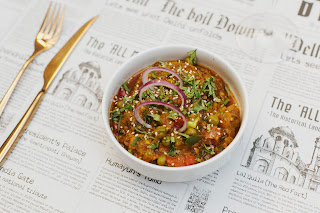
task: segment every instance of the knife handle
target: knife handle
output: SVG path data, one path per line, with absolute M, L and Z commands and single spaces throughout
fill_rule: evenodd
M 2 165 L 4 161 L 4 159 L 14 147 L 15 142 L 17 142 L 17 139 L 20 135 L 26 128 L 28 124 L 32 118 L 37 109 L 40 104 L 40 103 L 44 96 L 45 93 L 42 89 L 37 95 L 36 97 L 24 115 L 14 129 L 6 140 L 3 144 L 0 149 L 0 165 Z
M 25 72 L 29 65 L 38 54 L 42 52 L 40 51 L 35 51 L 26 62 L 18 73 L 16 77 L 7 91 L 0 103 L 0 116 L 1 116 L 12 94 L 16 87 L 22 76 Z

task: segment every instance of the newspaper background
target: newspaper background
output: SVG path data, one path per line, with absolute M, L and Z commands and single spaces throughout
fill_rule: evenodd
M 42 73 L 47 63 L 77 29 L 87 20 L 96 14 L 101 16 L 83 38 L 55 79 L 32 121 L 9 158 L 0 169 L 0 212 L 193 212 L 320 212 L 318 183 L 320 179 L 317 140 L 320 136 L 320 101 L 320 68 L 319 57 L 311 52 L 314 44 L 318 48 L 319 12 L 320 1 L 279 0 L 274 8 L 269 1 L 255 0 L 198 1 L 138 0 L 99 0 L 93 1 L 65 1 L 68 7 L 61 38 L 55 47 L 39 56 L 31 65 L 21 81 L 0 121 L 0 144 L 6 139 L 42 85 Z M 74 86 L 67 80 L 73 73 L 80 74 L 83 67 L 101 72 L 101 77 L 95 83 L 94 92 L 99 97 L 111 76 L 121 64 L 140 51 L 159 45 L 180 43 L 194 45 L 220 54 L 240 72 L 250 96 L 250 122 L 242 143 L 242 148 L 228 165 L 200 179 L 184 183 L 166 183 L 148 178 L 129 168 L 114 154 L 106 139 L 98 99 L 95 106 L 83 105 L 83 99 L 68 99 L 62 89 Z M 22 65 L 33 50 L 33 43 L 49 2 L 37 0 L 17 0 L 13 1 L 0 1 L 0 98 L 4 94 Z M 234 39 L 234 31 L 228 32 L 228 25 L 237 24 L 247 15 L 268 11 L 286 16 L 298 26 L 299 35 L 294 47 L 296 55 L 279 64 L 263 64 L 252 61 L 238 49 Z M 208 25 L 187 17 L 191 12 L 212 18 Z M 282 136 L 282 143 L 285 139 L 288 146 L 276 146 L 276 136 Z M 224 28 L 218 21 L 228 17 L 228 24 Z M 304 16 L 298 14 L 302 5 L 305 5 Z M 176 10 L 182 10 L 179 16 Z M 298 146 L 294 145 L 292 137 Z M 274 159 L 267 158 L 274 155 Z

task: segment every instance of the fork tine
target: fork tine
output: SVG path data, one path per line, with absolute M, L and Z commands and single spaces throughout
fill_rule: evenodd
M 52 22 L 55 14 L 56 8 L 57 5 L 55 4 L 52 12 L 48 23 L 45 30 L 44 31 L 45 34 L 49 34 L 48 33 L 52 26 Z
M 60 12 L 61 6 L 61 5 L 60 3 L 56 14 L 55 15 L 54 21 L 51 27 L 49 32 L 48 33 L 51 38 L 54 33 L 56 29 L 57 24 Z
M 58 26 L 57 25 L 56 30 L 54 34 L 53 33 L 53 37 L 59 37 L 60 34 L 62 29 L 62 25 L 63 21 L 66 8 L 65 4 L 63 10 L 64 11 L 62 11 Z
M 47 12 L 45 18 L 39 31 L 39 32 L 43 32 L 44 29 L 47 24 L 48 19 L 52 5 L 52 2 L 51 2 L 47 10 Z

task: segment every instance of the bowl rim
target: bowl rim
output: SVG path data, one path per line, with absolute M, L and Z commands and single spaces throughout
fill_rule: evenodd
M 189 45 L 162 45 L 152 48 L 148 49 L 139 53 L 131 58 L 119 67 L 116 72 L 109 81 L 111 82 L 118 77 L 121 76 L 121 71 L 131 63 L 138 58 L 148 55 L 152 52 L 155 52 L 166 49 L 176 49 L 183 48 L 192 50 L 197 49 L 198 52 L 201 52 L 209 56 L 214 58 L 215 61 L 219 61 L 219 63 L 224 65 L 227 70 L 232 74 L 238 83 L 238 87 L 242 90 L 238 93 L 242 96 L 243 102 L 241 120 L 241 124 L 239 129 L 235 137 L 231 143 L 220 153 L 213 157 L 203 162 L 187 166 L 177 167 L 162 166 L 150 163 L 138 158 L 131 154 L 123 147 L 120 144 L 114 136 L 111 130 L 109 122 L 109 114 L 110 104 L 107 106 L 106 94 L 112 91 L 111 87 L 111 83 L 108 83 L 105 88 L 102 101 L 102 110 L 104 125 L 109 136 L 113 144 L 125 155 L 130 159 L 150 169 L 153 169 L 165 172 L 170 172 L 189 171 L 193 170 L 197 168 L 205 167 L 224 157 L 226 153 L 230 151 L 233 147 L 238 145 L 242 141 L 242 136 L 247 125 L 249 114 L 249 109 L 248 94 L 242 79 L 236 70 L 224 59 L 220 56 L 214 53 L 208 51 L 204 49 Z M 139 71 L 140 70 L 135 70 L 135 73 Z

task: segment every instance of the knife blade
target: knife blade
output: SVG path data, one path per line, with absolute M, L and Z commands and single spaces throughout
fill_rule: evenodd
M 85 33 L 97 18 L 99 16 L 95 16 L 81 27 L 69 40 L 54 57 L 49 63 L 46 68 L 43 75 L 44 79 L 44 83 L 42 88 L 39 92 L 34 100 L 24 115 L 9 136 L 6 140 L 1 146 L 0 151 L 0 167 L 6 158 L 9 154 L 18 140 L 17 139 L 27 126 L 37 109 L 47 90 L 51 84 L 56 75 L 65 62 L 68 57 Z

